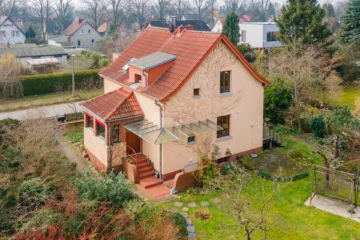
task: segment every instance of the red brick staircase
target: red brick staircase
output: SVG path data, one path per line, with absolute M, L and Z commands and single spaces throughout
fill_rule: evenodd
M 155 177 L 154 174 L 153 169 L 150 162 L 149 162 L 147 157 L 143 154 L 136 154 L 135 156 L 131 156 L 133 159 L 135 163 L 137 170 L 140 186 L 142 186 L 148 194 L 155 198 L 160 198 L 165 197 L 170 195 L 170 188 L 163 184 L 163 181 Z

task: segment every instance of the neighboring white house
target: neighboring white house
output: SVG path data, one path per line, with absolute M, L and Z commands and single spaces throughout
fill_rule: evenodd
M 279 30 L 275 22 L 240 22 L 239 25 L 241 35 L 239 40 L 239 44 L 247 43 L 253 48 L 264 48 L 281 47 L 282 45 L 277 39 L 278 34 Z M 222 28 L 224 24 L 224 20 L 219 18 L 211 32 L 222 32 Z
M 240 34 L 241 34 L 239 43 L 247 43 L 253 48 L 264 48 L 281 47 L 282 45 L 278 40 L 277 42 L 277 37 L 279 33 L 279 29 L 276 24 L 277 23 L 271 22 L 245 22 L 239 24 L 240 28 Z
M 220 33 L 222 32 L 222 30 L 224 24 L 224 20 L 223 18 L 219 18 L 216 22 L 212 30 L 210 31 Z
M 0 19 L 0 44 L 24 44 L 25 42 L 26 37 L 24 32 L 22 31 L 21 26 L 21 22 L 17 22 L 13 21 L 10 17 L 6 16 L 1 16 Z

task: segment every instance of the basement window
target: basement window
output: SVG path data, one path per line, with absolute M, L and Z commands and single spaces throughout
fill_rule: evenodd
M 193 92 L 193 96 L 196 97 L 200 97 L 200 89 L 198 88 L 194 88 Z
M 190 136 L 192 137 L 188 137 L 188 144 L 194 144 L 195 142 L 195 136 Z

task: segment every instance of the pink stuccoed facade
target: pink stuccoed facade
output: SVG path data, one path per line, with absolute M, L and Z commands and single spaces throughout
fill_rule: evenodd
M 107 170 L 111 167 L 119 171 L 123 170 L 133 152 L 128 146 L 135 146 L 137 152 L 146 158 L 153 171 L 160 175 L 161 180 L 169 180 L 174 178 L 176 174 L 184 170 L 199 166 L 199 148 L 203 148 L 203 152 L 211 153 L 207 149 L 214 145 L 219 147 L 218 159 L 226 158 L 233 161 L 237 155 L 253 153 L 262 150 L 263 138 L 263 117 L 264 83 L 260 82 L 243 62 L 236 55 L 227 42 L 219 41 L 211 50 L 193 72 L 189 79 L 170 97 L 165 101 L 161 101 L 138 90 L 104 76 L 104 93 L 108 94 L 118 89 L 133 92 L 144 115 L 120 120 L 105 121 L 105 137 L 96 134 L 96 127 L 89 128 L 85 119 L 84 139 L 85 149 L 96 167 L 101 170 Z M 188 138 L 161 144 L 152 144 L 141 138 L 137 138 L 125 128 L 125 125 L 139 119 L 146 120 L 158 126 L 165 128 L 202 121 L 207 119 L 221 126 L 220 116 L 228 116 L 228 122 L 222 125 L 229 128 L 225 137 L 215 131 L 197 136 L 189 142 Z M 229 72 L 230 80 L 229 92 L 220 93 L 221 84 L 220 77 L 222 72 Z M 167 67 L 161 67 L 147 72 L 149 80 L 153 75 L 155 80 L 159 77 L 152 74 L 161 75 Z M 120 126 L 120 139 L 118 143 L 113 144 L 113 128 L 116 124 Z M 129 80 L 134 79 L 133 73 L 141 74 L 140 70 L 130 66 L 129 73 Z M 148 174 L 147 170 L 138 171 L 137 175 L 147 177 L 155 173 Z M 87 110 L 86 114 L 92 114 L 96 120 L 97 114 Z M 194 96 L 194 89 L 197 89 L 198 96 Z M 141 165 L 146 165 L 144 161 Z

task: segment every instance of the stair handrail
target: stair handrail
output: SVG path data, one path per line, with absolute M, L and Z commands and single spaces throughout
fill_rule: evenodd
M 134 153 L 132 154 L 128 154 L 128 156 L 129 156 L 135 161 L 135 165 L 137 165 L 137 157 L 138 153 L 136 153 L 136 151 L 134 149 L 127 145 L 127 148 L 132 152 Z

